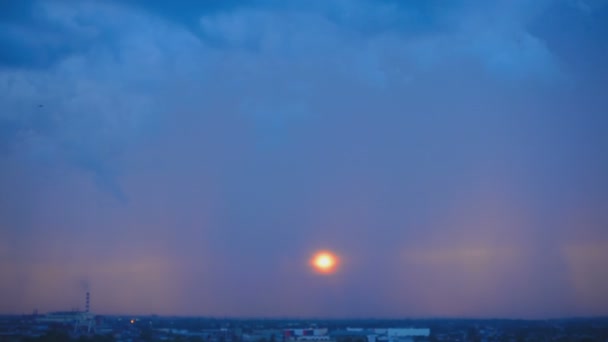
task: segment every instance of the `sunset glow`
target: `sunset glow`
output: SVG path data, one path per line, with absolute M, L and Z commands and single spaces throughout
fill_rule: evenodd
M 74 311 L 63 330 L 76 339 L 62 342 L 91 342 L 95 331 L 120 339 L 206 339 L 240 342 L 366 340 L 368 329 L 406 328 L 385 334 L 373 331 L 375 342 L 410 339 L 405 334 L 427 325 L 436 330 L 424 339 L 524 340 L 563 339 L 608 340 L 608 0 L 467 1 L 425 0 L 309 1 L 261 0 L 171 1 L 159 0 L 0 0 L 0 317 L 0 339 L 46 342 L 46 322 L 65 320 L 48 314 Z M 601 338 L 584 334 L 577 319 L 600 316 L 602 323 Z M 360 326 L 366 333 L 332 333 L 348 326 Z M 578 335 L 569 336 L 560 327 L 572 326 Z M 206 329 L 227 329 L 225 333 L 208 335 Z M 517 327 L 502 319 L 523 320 Z M 468 319 L 498 319 L 488 324 Z M 520 327 L 536 331 L 520 336 Z M 503 337 L 494 326 L 507 329 Z M 560 320 L 577 317 L 575 324 Z M 38 311 L 41 321 L 29 316 Z
M 316 271 L 320 273 L 326 274 L 330 274 L 335 272 L 338 263 L 338 259 L 333 253 L 325 251 L 315 253 L 311 260 L 311 264 Z

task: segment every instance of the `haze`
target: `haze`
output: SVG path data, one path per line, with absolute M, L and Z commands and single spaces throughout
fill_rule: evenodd
M 100 1 L 23 0 L 0 2 L 0 313 L 26 313 L 83 308 L 84 291 L 91 290 L 91 308 L 95 313 L 269 317 L 486 317 L 531 318 L 608 315 L 608 20 L 608 3 L 600 0 L 478 1 L 376 1 L 270 0 L 248 1 Z M 340 255 L 340 269 L 328 276 L 310 270 L 310 256 L 320 249 Z

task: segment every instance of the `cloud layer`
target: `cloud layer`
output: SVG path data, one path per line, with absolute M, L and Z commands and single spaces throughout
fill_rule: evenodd
M 608 314 L 608 278 L 602 268 L 608 261 L 607 102 L 603 93 L 607 80 L 605 32 L 608 8 L 602 1 L 456 1 L 447 6 L 444 2 L 351 1 L 230 1 L 213 4 L 126 1 L 120 2 L 25 1 L 0 7 L 0 234 L 0 312 L 47 311 L 82 306 L 82 282 L 91 286 L 93 310 L 102 313 L 141 313 L 238 316 L 479 316 L 536 317 Z M 344 259 L 339 273 L 321 278 L 308 270 L 307 259 L 318 249 L 332 249 Z

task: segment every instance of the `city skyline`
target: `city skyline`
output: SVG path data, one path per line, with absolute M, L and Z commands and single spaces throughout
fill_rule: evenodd
M 262 0 L 240 1 L 96 1 L 27 0 L 0 2 L 0 314 L 60 311 L 83 305 L 84 292 L 91 291 L 91 311 L 101 314 L 145 314 L 222 317 L 312 317 L 335 318 L 410 317 L 549 318 L 608 315 L 608 97 L 608 3 L 597 0 L 489 1 L 299 1 Z M 320 251 L 332 256 L 312 259 Z

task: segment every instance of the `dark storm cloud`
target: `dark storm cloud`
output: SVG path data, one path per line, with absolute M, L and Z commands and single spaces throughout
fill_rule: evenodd
M 124 4 L 145 10 L 155 14 L 169 19 L 177 23 L 187 25 L 190 27 L 195 27 L 201 15 L 207 14 L 211 14 L 223 11 L 229 11 L 241 7 L 252 6 L 256 4 L 263 3 L 263 1 L 252 1 L 248 0 L 242 1 L 235 0 L 215 1 L 202 1 L 188 0 L 172 3 L 160 0 L 145 1 L 143 0 L 118 1 L 119 4 Z
M 529 26 L 532 33 L 542 38 L 550 49 L 561 57 L 565 63 L 575 66 L 582 71 L 595 74 L 605 79 L 608 71 L 602 60 L 608 55 L 608 44 L 604 38 L 608 33 L 608 25 L 605 24 L 608 19 L 608 4 L 602 1 L 593 1 L 591 2 L 554 2 L 542 13 L 531 21 Z
M 81 283 L 86 278 L 92 292 L 94 312 L 268 316 L 485 316 L 534 317 L 605 314 L 608 307 L 607 279 L 602 270 L 608 258 L 606 222 L 608 160 L 603 73 L 605 67 L 602 19 L 606 6 L 589 1 L 513 1 L 399 2 L 395 1 L 89 2 L 37 1 L 2 16 L 2 36 L 24 46 L 0 73 L 0 271 L 11 276 L 0 279 L 1 311 L 52 310 L 78 306 L 83 297 Z M 320 277 L 309 271 L 308 258 L 317 249 L 333 249 L 342 259 L 342 267 L 331 277 Z M 562 25 L 572 27 L 572 37 L 561 39 Z M 24 31 L 31 40 L 20 40 Z
M 95 32 L 88 31 L 86 27 L 77 28 L 70 23 L 57 21 L 57 13 L 53 13 L 42 2 L 26 0 L 24 1 L 5 1 L 0 6 L 1 15 L 0 20 L 0 67 L 5 68 L 15 67 L 20 68 L 48 68 L 71 54 L 81 52 L 96 42 Z

